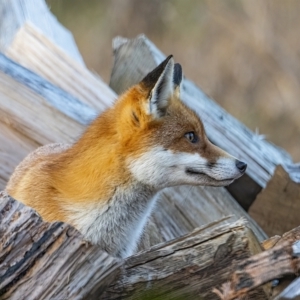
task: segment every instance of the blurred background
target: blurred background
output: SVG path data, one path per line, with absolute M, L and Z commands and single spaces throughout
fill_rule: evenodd
M 214 99 L 231 114 L 246 124 L 250 129 L 266 136 L 267 139 L 284 148 L 292 155 L 295 161 L 300 161 L 300 6 L 300 0 L 294 0 L 180 0 L 47 0 L 48 6 L 61 23 L 71 31 L 88 68 L 96 72 L 108 83 L 113 62 L 111 42 L 116 35 L 132 38 L 143 32 L 161 50 L 166 54 L 173 54 L 176 61 L 182 64 L 185 75 L 203 89 L 204 92 Z

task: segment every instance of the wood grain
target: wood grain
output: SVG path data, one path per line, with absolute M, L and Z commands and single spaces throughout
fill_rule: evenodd
M 295 243 L 299 242 L 300 232 L 300 226 L 287 233 L 280 239 L 279 239 L 275 246 L 265 251 L 240 262 L 236 265 L 230 281 L 222 285 L 221 290 L 215 292 L 220 296 L 222 300 L 231 300 L 248 295 L 250 291 L 274 279 L 281 278 L 287 275 L 291 275 L 298 274 L 300 269 L 300 257 L 295 253 L 294 248 Z
M 5 30 L 0 30 L 0 51 L 3 52 L 10 46 L 17 32 L 23 27 L 25 23 L 29 23 L 36 28 L 45 36 L 48 38 L 76 61 L 84 66 L 83 60 L 74 41 L 72 34 L 58 22 L 56 18 L 50 11 L 45 1 L 33 0 L 1 0 L 0 5 L 0 28 L 5 28 Z
M 0 299 L 98 299 L 108 284 L 112 282 L 119 272 L 120 262 L 94 246 L 84 243 L 79 232 L 67 224 L 57 222 L 53 223 L 44 223 L 35 211 L 14 200 L 4 193 L 0 193 Z
M 32 24 L 27 22 L 23 26 L 16 34 L 10 46 L 5 49 L 4 53 L 15 61 L 39 75 L 65 91 L 82 102 L 97 110 L 97 112 L 101 112 L 108 107 L 112 105 L 117 96 L 102 80 L 99 76 L 91 72 L 83 65 L 72 58 L 56 44 L 51 41 L 48 37 L 44 35 L 36 28 Z
M 175 240 L 158 245 L 147 251 L 138 254 L 127 259 L 121 274 L 117 281 L 110 286 L 103 295 L 101 299 L 205 299 L 216 299 L 216 295 L 212 291 L 213 288 L 220 285 L 227 280 L 233 269 L 232 261 L 240 261 L 260 251 L 260 248 L 252 232 L 246 227 L 244 222 L 240 220 L 235 222 L 224 221 L 202 227 L 189 234 Z M 261 288 L 248 294 L 249 299 L 268 299 Z
M 240 206 L 224 188 L 181 186 L 163 190 L 159 195 L 159 200 L 148 223 L 139 249 L 147 249 L 155 244 L 167 241 L 181 236 L 190 232 L 196 228 L 229 216 L 234 220 L 238 220 L 242 217 L 248 221 L 248 225 L 255 234 L 259 241 L 265 240 L 267 236 L 256 223 Z
M 257 222 L 264 231 L 270 236 L 277 234 L 280 235 L 300 225 L 300 220 L 299 216 L 300 208 L 300 184 L 293 182 L 288 173 L 280 166 L 278 166 L 275 171 L 274 175 L 268 183 L 266 188 L 257 196 L 257 198 L 251 207 L 249 213 Z
M 96 115 L 96 111 L 68 94 L 29 70 L 17 64 L 0 53 L 0 129 L 0 152 L 0 189 L 4 188 L 9 177 L 18 163 L 30 152 L 40 145 L 56 142 L 62 142 L 69 143 L 77 139 L 83 131 L 85 127 Z

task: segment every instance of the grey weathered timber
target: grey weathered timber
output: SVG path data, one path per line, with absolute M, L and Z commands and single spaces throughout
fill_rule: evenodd
M 0 190 L 3 190 L 9 177 L 10 177 L 12 171 L 19 162 L 27 156 L 27 154 L 35 149 L 40 145 L 26 136 L 13 129 L 10 125 L 5 123 L 6 119 L 2 119 L 0 122 Z
M 110 106 L 116 97 L 115 93 L 102 81 L 100 77 L 92 73 L 86 68 L 81 56 L 73 39 L 72 34 L 61 25 L 52 14 L 43 0 L 30 0 L 26 1 L 18 0 L 4 0 L 0 2 L 0 51 L 21 65 L 33 71 L 50 82 L 71 94 L 72 96 L 93 107 L 98 111 L 102 111 L 106 108 Z
M 299 300 L 300 298 L 300 278 L 297 278 L 277 296 L 274 300 L 286 300 L 290 299 Z
M 242 220 L 234 222 L 224 221 L 209 225 L 197 229 L 193 232 L 180 238 L 156 246 L 149 250 L 128 258 L 120 276 L 106 291 L 103 295 L 101 299 L 183 299 L 187 300 L 202 299 L 217 299 L 217 296 L 211 291 L 216 287 L 227 281 L 234 267 L 233 261 L 236 263 L 261 251 L 260 247 L 251 231 L 247 228 Z M 249 292 L 247 299 L 268 299 L 262 288 Z
M 96 111 L 68 94 L 29 70 L 17 64 L 0 53 L 0 143 L 0 188 L 3 189 L 9 177 L 18 163 L 30 152 L 40 145 L 56 142 L 64 142 L 69 143 L 74 141 L 81 134 L 85 127 L 96 115 Z
M 285 169 L 290 170 L 290 175 L 293 180 L 299 182 L 300 169 L 299 165 L 294 165 L 289 155 L 283 150 L 268 142 L 261 137 L 250 130 L 244 125 L 229 114 L 216 103 L 207 96 L 192 82 L 185 78 L 183 82 L 182 95 L 182 100 L 199 114 L 204 123 L 208 137 L 214 143 L 238 158 L 248 163 L 247 174 L 249 177 L 244 176 L 229 188 L 235 198 L 239 198 L 244 207 L 248 209 L 261 187 L 265 187 L 272 176 L 277 165 L 282 165 Z M 162 61 L 165 57 L 161 51 L 144 36 L 139 36 L 132 40 L 117 37 L 113 43 L 113 48 L 115 61 L 111 77 L 110 85 L 119 95 L 130 86 L 140 81 L 145 75 Z
M 67 53 L 71 57 L 84 66 L 83 60 L 74 41 L 72 34 L 60 24 L 50 11 L 45 2 L 46 1 L 34 0 L 0 0 L 0 51 L 4 52 L 6 48 L 10 46 L 13 41 L 15 36 L 18 31 L 25 23 L 29 23 L 40 31 L 44 35 L 46 36 Z
M 190 232 L 196 228 L 218 220 L 227 216 L 231 215 L 233 220 L 237 220 L 242 217 L 248 221 L 248 225 L 255 234 L 259 242 L 264 240 L 268 237 L 264 232 L 248 214 L 240 206 L 224 188 L 185 186 L 179 186 L 166 189 L 161 192 L 158 197 L 158 201 L 148 223 L 139 249 L 146 249 L 158 243 L 167 241 L 181 236 Z
M 95 246 L 90 245 L 84 242 L 80 233 L 70 226 L 61 222 L 49 223 L 43 222 L 36 212 L 11 198 L 2 192 L 0 196 L 0 298 L 13 300 L 28 299 L 98 299 L 107 286 L 113 281 L 120 271 L 120 262 Z
M 86 67 L 69 56 L 59 47 L 30 23 L 25 23 L 22 28 L 18 31 L 11 45 L 5 49 L 4 53 L 15 61 L 38 74 L 55 85 L 66 91 L 76 98 L 94 108 L 99 112 L 110 106 L 116 98 L 116 94 L 102 81 L 100 77 L 89 71 Z

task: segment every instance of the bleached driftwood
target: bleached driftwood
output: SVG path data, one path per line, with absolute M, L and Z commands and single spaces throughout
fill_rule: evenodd
M 0 39 L 0 51 L 20 64 L 28 68 L 85 103 L 96 109 L 97 111 L 101 111 L 110 106 L 116 97 L 115 93 L 103 82 L 99 76 L 96 76 L 87 69 L 84 64 L 71 34 L 55 19 L 43 1 L 37 0 L 24 1 L 16 0 L 5 0 L 0 3 L 0 27 L 9 28 L 1 32 Z M 3 14 L 3 18 L 1 18 L 1 10 Z M 13 26 L 13 24 L 18 24 L 18 26 Z M 4 14 L 3 11 L 9 12 Z
M 282 165 L 285 169 L 289 170 L 289 174 L 294 181 L 300 182 L 300 167 L 293 164 L 291 158 L 284 150 L 277 147 L 263 139 L 259 136 L 251 131 L 244 125 L 226 112 L 217 103 L 210 99 L 193 83 L 189 80 L 185 78 L 183 82 L 182 97 L 183 101 L 197 112 L 204 122 L 207 133 L 212 142 L 219 146 L 240 159 L 248 163 L 247 173 L 248 177 L 244 176 L 234 184 L 230 186 L 230 191 L 241 204 L 247 209 L 255 198 L 261 187 L 264 188 L 272 176 L 277 165 Z M 111 77 L 110 85 L 119 95 L 130 86 L 140 81 L 144 76 L 164 59 L 164 54 L 152 43 L 144 36 L 139 36 L 132 40 L 121 38 L 116 38 L 113 43 L 114 57 L 115 61 Z
M 107 289 L 101 298 L 106 300 L 119 299 L 193 299 L 215 299 L 218 297 L 211 291 L 216 287 L 227 281 L 234 267 L 232 261 L 238 262 L 255 254 L 261 251 L 256 239 L 250 230 L 246 227 L 244 222 L 240 220 L 232 223 L 224 221 L 209 225 L 197 229 L 193 232 L 175 240 L 158 245 L 147 251 L 138 254 L 127 259 L 121 274 L 119 278 Z M 248 294 L 250 299 L 268 299 L 262 287 Z
M 52 223 L 46 223 L 31 209 L 0 192 L 0 298 L 13 300 L 28 299 L 99 299 L 106 287 L 112 282 L 119 272 L 120 262 L 98 248 L 83 242 L 82 237 L 75 229 L 68 225 L 60 222 Z

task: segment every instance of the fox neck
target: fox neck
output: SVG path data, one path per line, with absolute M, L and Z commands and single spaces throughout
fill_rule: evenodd
M 111 199 L 104 204 L 95 202 L 88 205 L 65 206 L 64 209 L 69 212 L 69 222 L 75 227 L 84 235 L 86 239 L 94 244 L 98 244 L 104 250 L 114 256 L 123 258 L 133 254 L 136 248 L 144 227 L 156 201 L 154 196 L 156 192 L 147 186 L 138 183 L 125 190 L 123 187 L 117 187 Z

